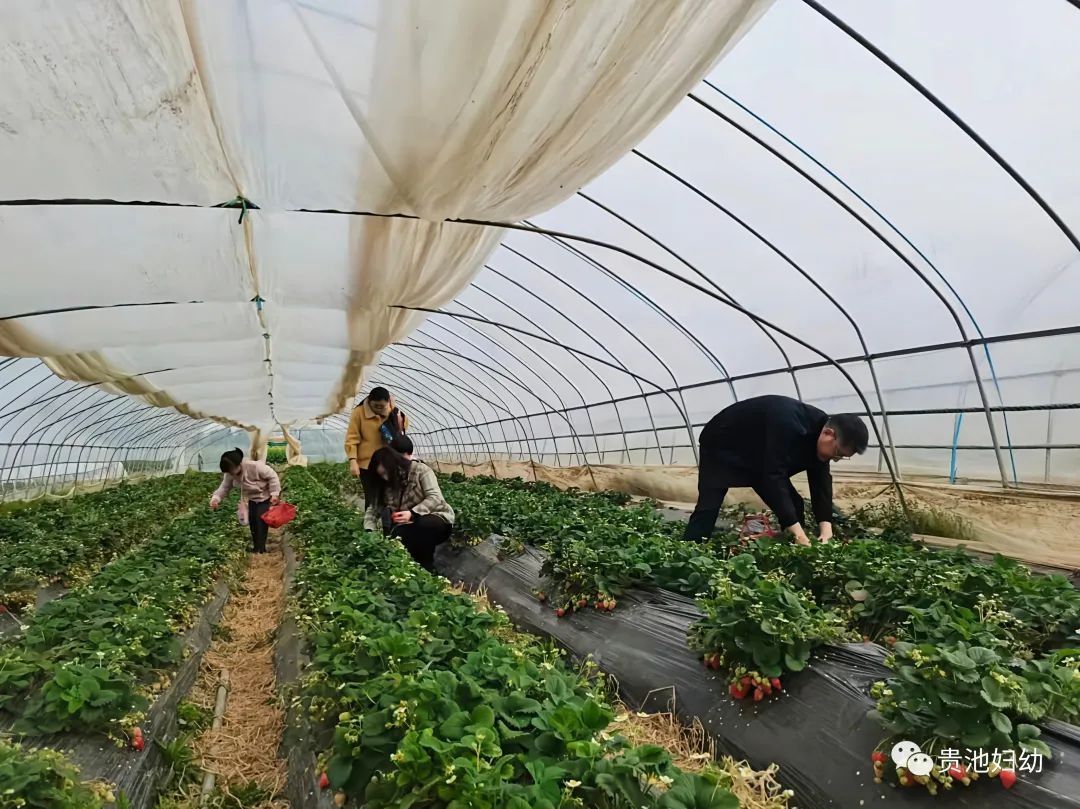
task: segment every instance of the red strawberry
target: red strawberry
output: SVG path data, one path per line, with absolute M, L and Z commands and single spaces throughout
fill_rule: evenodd
M 999 775 L 999 779 L 1003 787 L 1010 790 L 1017 781 L 1017 777 L 1014 770 L 1007 770 L 1003 769 Z
M 329 779 L 327 773 L 324 772 L 320 774 L 319 782 L 319 786 L 320 790 L 326 790 L 329 786 Z
M 887 760 L 887 757 L 885 753 L 881 751 L 874 751 L 871 756 L 871 760 L 876 763 L 880 763 L 884 764 Z
M 743 676 L 740 681 L 742 686 L 748 688 L 752 685 L 752 678 L 748 676 Z
M 756 702 L 760 702 L 764 697 L 764 693 L 760 687 L 754 689 L 753 700 Z
M 745 687 L 738 686 L 734 683 L 732 683 L 729 688 L 729 692 L 731 696 L 738 700 L 746 699 L 749 690 Z
M 556 614 L 558 618 L 563 618 L 566 614 L 566 610 L 563 608 L 559 608 L 556 610 Z
M 776 691 L 782 691 L 782 686 L 781 682 L 779 678 L 774 677 L 771 681 L 772 688 Z
M 0 614 L 3 614 L 8 612 L 8 608 L 4 605 L 0 605 Z
M 141 751 L 144 749 L 145 743 L 142 730 L 137 726 L 132 729 L 132 748 L 137 751 Z

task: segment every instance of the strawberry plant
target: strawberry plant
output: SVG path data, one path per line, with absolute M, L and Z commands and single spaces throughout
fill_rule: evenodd
M 1019 563 L 999 556 L 987 565 L 958 550 L 934 550 L 914 541 L 895 509 L 866 510 L 844 520 L 833 543 L 802 548 L 782 539 L 758 539 L 741 549 L 731 536 L 701 545 L 679 541 L 682 525 L 666 523 L 646 507 L 621 508 L 597 495 L 559 491 L 543 484 L 460 477 L 446 485 L 467 532 L 479 536 L 491 531 L 518 537 L 547 551 L 543 598 L 562 614 L 571 614 L 582 595 L 652 585 L 697 598 L 705 616 L 692 630 L 691 645 L 702 652 L 706 667 L 729 672 L 731 697 L 751 700 L 775 690 L 768 674 L 801 669 L 816 644 L 844 637 L 882 640 L 893 652 L 886 660 L 897 676 L 876 687 L 880 716 L 888 729 L 925 742 L 923 748 L 983 740 L 1045 753 L 1033 723 L 1047 716 L 1075 722 L 1080 715 L 1080 651 L 1080 593 L 1065 577 L 1036 575 Z M 927 789 L 951 788 L 957 779 L 941 772 L 926 777 Z M 904 775 L 911 785 L 923 776 Z
M 76 768 L 59 753 L 46 749 L 28 749 L 0 738 L 0 807 L 8 808 L 23 807 L 27 809 L 101 809 L 106 802 L 112 803 L 113 795 L 103 786 L 82 783 Z
M 705 615 L 691 630 L 690 642 L 691 648 L 720 655 L 722 668 L 734 671 L 741 665 L 745 671 L 770 679 L 780 677 L 785 671 L 796 672 L 806 667 L 813 646 L 841 637 L 843 629 L 838 616 L 818 607 L 805 591 L 798 591 L 778 570 L 762 575 L 751 554 L 743 554 L 725 563 L 710 582 L 708 594 L 699 601 Z
M 181 660 L 180 635 L 190 624 L 212 589 L 214 580 L 229 563 L 242 558 L 245 537 L 226 511 L 200 510 L 171 522 L 158 536 L 110 564 L 88 582 L 40 609 L 27 620 L 23 636 L 0 652 L 0 710 L 16 719 L 19 732 L 40 734 L 69 730 L 102 730 L 116 727 L 128 713 L 142 710 L 164 683 L 161 673 Z
M 215 475 L 188 473 L 117 486 L 98 492 L 77 496 L 68 501 L 36 503 L 0 516 L 0 547 L 5 548 L 0 560 L 0 604 L 21 610 L 33 603 L 34 590 L 43 583 L 58 583 L 67 586 L 87 580 L 96 570 L 140 542 L 153 538 L 167 526 L 171 517 L 190 507 L 192 501 L 214 485 Z
M 292 533 L 305 554 L 297 578 L 297 618 L 310 644 L 311 668 L 298 698 L 329 735 L 330 752 L 325 767 L 328 788 L 373 807 L 440 805 L 480 807 L 550 807 L 584 805 L 625 809 L 657 806 L 672 809 L 734 809 L 739 803 L 709 775 L 689 775 L 674 768 L 666 751 L 653 747 L 634 747 L 606 731 L 613 717 L 601 683 L 569 668 L 558 652 L 512 631 L 504 614 L 479 608 L 470 598 L 447 591 L 445 583 L 417 567 L 398 544 L 363 531 L 360 517 L 319 484 L 306 469 L 287 472 L 291 493 L 302 507 Z M 650 783 L 668 784 L 667 791 L 655 792 Z

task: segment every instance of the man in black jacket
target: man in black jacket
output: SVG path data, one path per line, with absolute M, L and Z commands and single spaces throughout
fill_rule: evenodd
M 729 406 L 710 421 L 701 433 L 698 501 L 683 538 L 700 541 L 711 534 L 728 489 L 734 487 L 751 487 L 776 515 L 783 529 L 790 532 L 799 544 L 810 544 L 803 526 L 805 514 L 803 498 L 789 481 L 792 476 L 803 471 L 807 473 L 814 515 L 819 525 L 819 535 L 823 542 L 832 538 L 832 480 L 828 464 L 865 451 L 868 443 L 868 431 L 862 420 L 854 415 L 829 416 L 825 412 L 788 397 L 769 395 L 745 400 Z

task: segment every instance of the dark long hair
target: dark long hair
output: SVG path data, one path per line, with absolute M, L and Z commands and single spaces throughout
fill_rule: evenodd
M 389 446 L 378 449 L 373 455 L 369 463 L 368 469 L 374 483 L 375 496 L 377 504 L 388 504 L 387 494 L 389 490 L 397 490 L 401 495 L 408 483 L 411 461 Z M 388 481 L 378 474 L 378 469 L 381 465 L 387 473 Z
M 223 453 L 220 459 L 219 466 L 220 470 L 226 474 L 231 474 L 233 469 L 240 466 L 244 458 L 244 454 L 242 450 L 238 448 Z

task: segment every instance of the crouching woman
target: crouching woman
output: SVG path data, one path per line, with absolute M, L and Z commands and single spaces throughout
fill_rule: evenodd
M 421 461 L 411 460 L 388 446 L 375 451 L 368 468 L 374 473 L 375 490 L 365 513 L 365 528 L 372 531 L 381 528 L 387 535 L 397 537 L 417 562 L 427 570 L 432 571 L 435 547 L 450 537 L 455 516 L 453 510 L 444 498 L 433 470 Z

